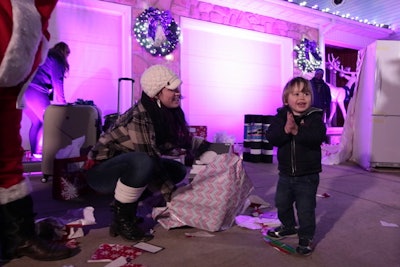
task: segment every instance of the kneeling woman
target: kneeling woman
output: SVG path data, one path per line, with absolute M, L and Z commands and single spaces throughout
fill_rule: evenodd
M 100 193 L 114 193 L 115 202 L 113 206 L 114 216 L 110 229 L 110 235 L 115 236 L 120 235 L 124 238 L 130 240 L 150 240 L 153 236 L 144 232 L 138 227 L 136 213 L 138 204 L 138 200 L 148 185 L 154 182 L 168 183 L 173 186 L 183 180 L 186 175 L 186 168 L 184 164 L 172 159 L 163 158 L 162 155 L 178 154 L 185 149 L 189 154 L 192 142 L 188 129 L 184 113 L 180 106 L 181 93 L 179 88 L 181 81 L 174 72 L 162 65 L 153 65 L 142 74 L 140 82 L 143 92 L 140 100 L 117 119 L 116 123 L 100 137 L 97 143 L 88 154 L 88 182 L 91 188 Z

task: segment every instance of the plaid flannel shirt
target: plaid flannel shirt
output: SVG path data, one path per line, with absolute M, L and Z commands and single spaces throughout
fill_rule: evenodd
M 140 101 L 137 104 L 128 110 L 118 118 L 114 126 L 109 130 L 101 135 L 98 141 L 89 153 L 88 157 L 91 159 L 100 161 L 105 160 L 122 153 L 133 151 L 145 152 L 151 156 L 162 156 L 159 150 L 156 146 L 155 132 L 153 123 L 148 113 Z

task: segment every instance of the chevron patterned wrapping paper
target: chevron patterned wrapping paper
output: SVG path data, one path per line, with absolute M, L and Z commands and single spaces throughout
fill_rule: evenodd
M 153 218 L 157 220 L 164 228 L 169 229 L 184 226 L 189 226 L 213 232 L 229 229 L 234 223 L 235 217 L 242 211 L 246 200 L 254 188 L 243 167 L 242 161 L 239 156 L 231 153 L 217 155 L 214 161 L 209 164 L 196 175 L 191 183 L 178 189 L 174 194 L 171 202 L 167 203 L 167 207 L 154 208 L 152 214 Z

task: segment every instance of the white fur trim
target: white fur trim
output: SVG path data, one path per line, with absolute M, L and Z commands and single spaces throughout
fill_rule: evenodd
M 114 194 L 115 199 L 122 203 L 132 203 L 137 201 L 140 197 L 144 191 L 146 187 L 137 188 L 131 187 L 130 187 L 124 184 L 119 180 L 118 181 L 115 190 L 115 196 Z
M 0 87 L 10 87 L 15 86 L 22 82 L 30 73 L 40 42 L 42 39 L 42 32 L 41 17 L 35 5 L 35 0 L 11 0 L 13 21 L 13 29 L 11 38 L 0 66 Z
M 9 188 L 0 188 L 0 204 L 3 205 L 14 201 L 22 198 L 30 194 L 32 190 L 30 184 L 27 179 L 26 179 L 15 185 Z

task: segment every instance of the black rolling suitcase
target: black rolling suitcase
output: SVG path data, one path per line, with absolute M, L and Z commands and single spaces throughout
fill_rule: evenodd
M 118 79 L 118 91 L 117 108 L 117 112 L 115 113 L 109 114 L 105 116 L 104 117 L 103 131 L 105 132 L 106 131 L 112 127 L 120 114 L 121 110 L 120 104 L 121 90 L 121 82 L 124 81 L 130 81 L 132 86 L 131 99 L 131 107 L 134 103 L 134 96 L 133 98 L 134 92 L 134 79 L 130 78 L 122 77 Z

